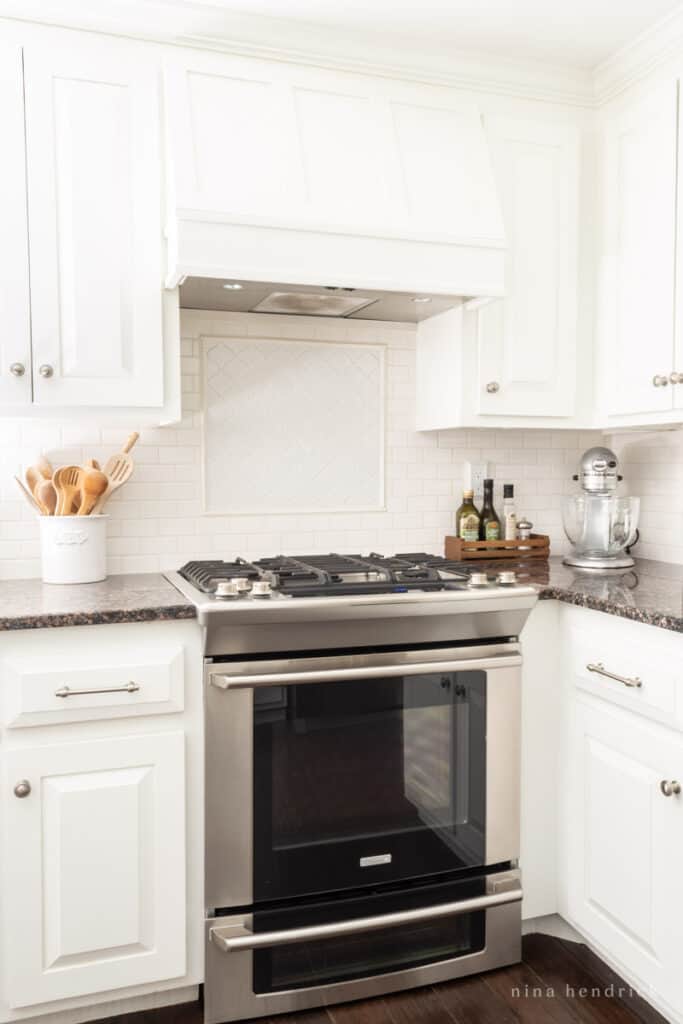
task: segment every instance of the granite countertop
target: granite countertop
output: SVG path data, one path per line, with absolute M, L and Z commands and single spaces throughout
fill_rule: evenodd
M 61 586 L 44 584 L 37 579 L 0 581 L 0 631 L 50 627 L 196 618 L 196 608 L 159 573 L 115 575 L 97 584 Z M 560 558 L 549 559 L 475 561 L 468 564 L 490 572 L 513 568 L 520 581 L 532 583 L 538 590 L 541 599 L 553 599 L 683 633 L 683 567 L 655 561 L 637 560 L 634 568 L 626 572 L 600 576 L 563 565 Z
M 195 606 L 175 589 L 161 574 L 154 573 L 113 575 L 103 582 L 68 586 L 45 584 L 36 579 L 0 581 L 0 631 L 51 627 L 138 622 L 196 618 Z
M 554 557 L 547 561 L 539 559 L 480 561 L 468 563 L 487 570 L 514 569 L 520 581 L 531 583 L 538 588 L 540 599 L 553 599 L 678 632 L 683 632 L 683 566 L 661 562 L 637 559 L 634 569 L 604 575 L 563 565 L 561 559 Z

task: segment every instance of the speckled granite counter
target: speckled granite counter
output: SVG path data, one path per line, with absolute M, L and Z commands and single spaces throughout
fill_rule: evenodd
M 66 587 L 42 584 L 39 580 L 0 581 L 0 631 L 52 627 L 196 618 L 195 607 L 158 573 L 115 575 L 101 583 Z M 554 599 L 678 632 L 683 632 L 683 566 L 672 566 L 667 563 L 638 560 L 634 569 L 622 574 L 599 576 L 562 565 L 560 557 L 548 560 L 515 561 L 511 560 L 479 561 L 470 565 L 492 572 L 503 568 L 516 570 L 519 580 L 530 582 L 538 588 L 541 599 Z
M 637 560 L 634 568 L 626 572 L 600 576 L 590 571 L 584 571 L 563 565 L 559 557 L 545 561 L 532 559 L 517 562 L 503 560 L 469 563 L 491 571 L 503 568 L 516 570 L 519 579 L 537 585 L 541 599 L 554 599 L 674 631 L 683 632 L 683 567 L 655 561 Z
M 195 607 L 159 573 L 113 575 L 101 583 L 63 586 L 44 584 L 38 579 L 0 581 L 0 631 L 52 627 L 138 622 L 196 618 Z

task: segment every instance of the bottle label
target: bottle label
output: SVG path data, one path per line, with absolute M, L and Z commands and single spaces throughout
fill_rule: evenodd
M 488 541 L 499 540 L 501 535 L 500 524 L 501 523 L 493 521 L 486 524 L 485 535 L 485 539 Z
M 475 541 L 479 539 L 479 517 L 474 514 L 463 515 L 460 521 L 460 538 L 466 541 Z
M 517 539 L 517 519 L 516 514 L 513 512 L 507 514 L 505 518 L 505 541 L 513 541 Z

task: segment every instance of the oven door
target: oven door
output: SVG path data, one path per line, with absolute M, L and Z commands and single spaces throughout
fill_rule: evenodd
M 211 664 L 207 679 L 207 906 L 217 909 L 379 885 L 512 862 L 518 855 L 519 777 L 520 654 L 517 645 L 508 644 L 236 663 Z

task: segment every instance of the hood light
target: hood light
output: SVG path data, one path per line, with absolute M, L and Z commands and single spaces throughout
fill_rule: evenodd
M 239 283 L 235 282 L 227 282 L 222 285 L 223 289 L 230 291 L 235 291 L 242 290 L 243 286 Z
M 411 301 L 416 304 L 430 303 L 432 300 L 432 298 L 428 296 L 418 296 L 412 298 Z

